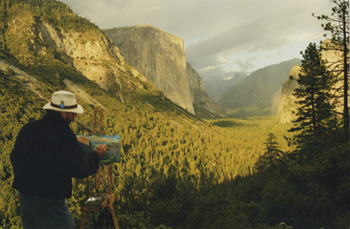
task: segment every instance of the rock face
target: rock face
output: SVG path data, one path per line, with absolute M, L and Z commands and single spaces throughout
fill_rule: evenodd
M 293 91 L 300 86 L 297 81 L 299 78 L 301 67 L 298 65 L 293 67 L 290 73 L 290 77 L 283 83 L 282 90 L 281 98 L 278 107 L 278 111 L 277 116 L 280 123 L 289 123 L 296 118 L 295 112 L 297 111 L 297 106 L 295 103 L 296 99 L 293 95 Z M 332 63 L 338 61 L 341 56 L 338 51 L 330 50 L 321 50 L 322 59 L 327 61 L 329 66 L 332 66 Z M 326 40 L 321 43 L 323 47 L 328 47 L 332 44 L 330 40 Z M 342 107 L 340 106 L 335 109 L 339 112 L 342 112 Z M 342 87 L 341 82 L 336 85 L 336 89 Z
M 34 36 L 39 37 L 43 44 L 39 44 L 34 37 L 29 45 L 29 48 L 36 52 L 45 55 L 51 50 L 60 50 L 62 61 L 68 63 L 73 67 L 79 71 L 89 79 L 96 82 L 103 88 L 107 90 L 114 82 L 119 82 L 118 77 L 125 71 L 124 60 L 116 46 L 102 33 L 99 34 L 99 30 L 93 32 L 96 34 L 88 34 L 77 32 L 68 32 L 62 29 L 58 30 L 48 23 L 44 21 L 37 20 L 32 25 L 36 27 Z M 108 67 L 102 63 L 107 62 L 109 63 Z
M 146 78 L 135 69 L 125 64 L 125 62 L 118 48 L 114 45 L 113 41 L 102 32 L 98 27 L 79 17 L 62 5 L 62 9 L 66 10 L 65 16 L 71 22 L 76 21 L 81 24 L 69 23 L 74 29 L 58 25 L 44 17 L 35 16 L 30 10 L 25 10 L 26 13 L 21 14 L 20 21 L 18 17 L 12 17 L 8 18 L 7 34 L 8 38 L 5 45 L 9 47 L 9 53 L 17 59 L 21 64 L 31 66 L 36 70 L 43 71 L 41 75 L 44 79 L 57 85 L 64 86 L 72 90 L 76 87 L 69 87 L 78 82 L 88 82 L 82 79 L 84 77 L 96 83 L 105 90 L 110 92 L 111 96 L 116 96 L 122 102 L 132 102 L 136 99 L 138 94 L 150 93 L 157 96 L 162 96 L 161 92 L 148 82 Z M 81 92 L 78 96 L 85 96 Z M 27 23 L 19 23 L 24 20 Z M 66 84 L 67 79 L 71 82 Z
M 164 95 L 191 113 L 195 114 L 195 109 L 209 109 L 214 113 L 218 112 L 218 108 L 207 96 L 198 76 L 192 68 L 188 72 L 183 38 L 182 39 L 149 26 L 130 27 L 116 31 L 123 39 L 113 41 L 99 28 L 86 20 L 77 16 L 63 4 L 59 3 L 66 19 L 70 23 L 59 23 L 54 20 L 48 20 L 44 17 L 38 16 L 30 10 L 25 10 L 19 21 L 17 16 L 8 18 L 6 41 L 0 35 L 0 42 L 5 42 L 13 56 L 23 65 L 36 66 L 32 69 L 43 71 L 40 77 L 56 85 L 76 92 L 78 97 L 84 97 L 88 103 L 99 106 L 88 98 L 88 93 L 83 93 L 85 83 L 92 85 L 86 78 L 97 84 L 111 95 L 116 97 L 123 103 L 134 102 L 146 95 L 151 94 L 155 96 L 164 98 Z M 123 49 L 127 61 L 126 62 L 119 49 L 115 44 L 119 44 Z M 34 81 L 30 86 L 34 89 L 39 88 Z M 19 23 L 23 20 L 27 23 Z
M 137 69 L 142 74 L 157 88 L 163 92 L 165 96 L 189 112 L 195 114 L 194 105 L 207 109 L 214 114 L 221 115 L 220 109 L 215 103 L 211 101 L 204 88 L 197 72 L 187 63 L 183 39 L 162 31 L 154 27 L 145 25 L 140 25 L 136 26 L 110 29 L 103 32 L 112 39 L 115 44 L 119 49 L 127 64 Z
M 295 65 L 291 70 L 289 79 L 283 83 L 282 87 L 281 98 L 278 106 L 278 110 L 277 115 L 278 119 L 281 124 L 289 123 L 293 120 L 295 119 L 295 115 L 296 109 L 295 101 L 296 99 L 292 94 L 295 89 L 299 87 L 299 85 L 297 81 L 299 79 L 299 75 L 301 67 L 299 65 Z

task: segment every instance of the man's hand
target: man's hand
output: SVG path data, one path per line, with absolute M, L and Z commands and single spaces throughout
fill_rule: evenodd
M 107 147 L 106 143 L 105 145 L 101 145 L 97 146 L 95 150 L 94 151 L 98 153 L 101 158 L 105 153 L 107 148 Z

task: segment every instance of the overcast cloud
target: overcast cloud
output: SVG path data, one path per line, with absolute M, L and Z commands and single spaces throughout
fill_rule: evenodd
M 300 51 L 304 51 L 310 42 L 318 42 L 323 39 L 324 30 L 320 27 L 322 22 L 311 16 L 313 12 L 317 15 L 325 14 L 330 15 L 333 4 L 328 0 L 198 0 L 60 0 L 68 5 L 79 15 L 88 19 L 103 29 L 144 24 L 151 25 L 171 34 L 175 35 L 184 39 L 185 43 L 187 60 L 201 75 L 208 75 L 205 73 L 214 72 L 227 76 L 227 73 L 240 71 L 248 73 L 272 64 L 276 64 L 294 58 L 301 58 Z

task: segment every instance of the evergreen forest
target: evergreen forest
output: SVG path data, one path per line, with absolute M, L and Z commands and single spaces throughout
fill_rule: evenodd
M 113 204 L 116 214 L 119 228 L 154 229 L 197 229 L 247 229 L 251 228 L 264 229 L 296 228 L 321 229 L 350 229 L 350 170 L 348 86 L 349 72 L 349 2 L 344 0 L 330 0 L 334 5 L 331 15 L 313 16 L 325 22 L 323 30 L 330 32 L 331 45 L 326 47 L 312 43 L 302 52 L 303 58 L 298 82 L 301 86 L 294 91 L 296 111 L 294 121 L 289 124 L 280 124 L 275 116 L 263 117 L 207 119 L 197 117 L 172 103 L 147 82 L 140 82 L 126 73 L 121 82 L 132 86 L 105 90 L 65 62 L 62 51 L 48 48 L 46 53 L 39 53 L 29 46 L 26 34 L 16 34 L 26 22 L 23 18 L 31 18 L 53 24 L 57 29 L 88 34 L 85 39 L 95 35 L 102 36 L 97 26 L 76 14 L 66 5 L 58 1 L 32 0 L 0 0 L 0 61 L 28 73 L 41 87 L 34 90 L 28 86 L 28 78 L 19 79 L 17 71 L 9 67 L 0 69 L 0 228 L 22 228 L 18 199 L 14 198 L 16 191 L 12 188 L 13 174 L 10 155 L 19 132 L 28 121 L 41 118 L 45 113 L 43 107 L 54 91 L 67 89 L 62 79 L 68 79 L 83 88 L 100 106 L 78 99 L 78 103 L 84 107 L 84 111 L 70 127 L 76 135 L 92 134 L 94 125 L 94 110 L 103 109 L 103 134 L 108 135 L 121 135 L 121 161 L 112 164 L 113 184 L 112 190 L 117 198 Z M 82 219 L 81 207 L 92 187 L 88 188 L 86 179 L 73 179 L 73 196 L 69 200 L 69 207 L 78 229 Z M 105 217 L 111 219 L 108 213 L 101 212 L 87 215 L 86 228 L 107 228 L 103 223 Z M 340 61 L 330 63 L 321 58 L 325 49 L 340 52 Z M 9 23 L 19 22 L 18 31 L 9 30 Z M 128 101 L 122 102 L 117 93 L 130 95 Z M 138 89 L 135 84 L 142 84 L 144 89 Z

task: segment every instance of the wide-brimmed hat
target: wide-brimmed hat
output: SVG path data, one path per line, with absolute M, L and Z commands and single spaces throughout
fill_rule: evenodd
M 72 92 L 64 91 L 57 91 L 52 94 L 52 97 L 51 102 L 47 103 L 43 108 L 44 109 L 70 113 L 79 113 L 79 114 L 83 113 L 83 108 L 78 104 L 77 103 L 76 97 Z

